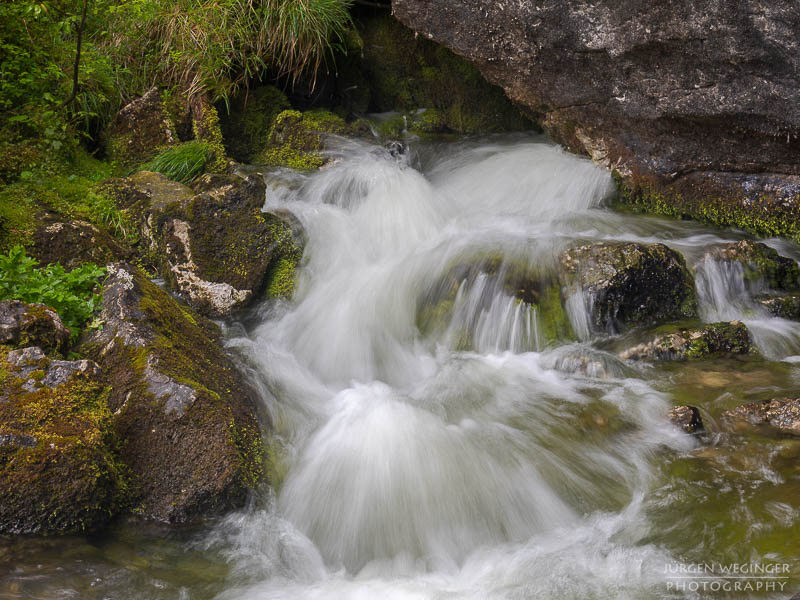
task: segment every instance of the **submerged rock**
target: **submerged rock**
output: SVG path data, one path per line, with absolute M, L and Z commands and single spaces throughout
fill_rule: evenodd
M 241 505 L 247 488 L 261 480 L 263 469 L 263 448 L 253 392 L 218 344 L 219 332 L 214 324 L 182 307 L 167 293 L 149 281 L 134 268 L 123 263 L 108 266 L 109 276 L 104 286 L 102 311 L 103 329 L 92 334 L 81 349 L 100 364 L 112 388 L 107 401 L 115 416 L 113 430 L 121 442 L 120 456 L 132 474 L 134 512 L 143 516 L 171 523 L 182 523 L 209 514 Z
M 108 430 L 111 417 L 107 401 L 110 390 L 102 379 L 99 366 L 90 360 L 68 361 L 48 359 L 41 348 L 30 347 L 10 352 L 0 345 L 0 370 L 2 381 L 0 396 L 0 532 L 49 534 L 91 532 L 105 525 L 124 505 L 126 497 L 125 471 L 114 455 L 115 440 Z
M 562 293 L 568 302 L 583 302 L 589 331 L 617 332 L 633 326 L 694 317 L 697 313 L 697 302 L 692 278 L 681 255 L 662 244 L 645 245 L 637 243 L 617 242 L 589 245 L 569 249 L 561 254 L 559 276 L 562 286 Z
M 800 236 L 800 107 L 795 99 L 800 82 L 800 51 L 795 36 L 800 27 L 800 11 L 795 3 L 770 0 L 755 3 L 712 0 L 699 4 L 686 0 L 657 5 L 606 0 L 577 0 L 573 2 L 476 3 L 470 0 L 394 0 L 392 13 L 422 36 L 434 40 L 472 61 L 489 81 L 502 85 L 509 97 L 527 107 L 557 141 L 618 172 L 625 189 L 626 202 L 657 212 L 678 216 L 689 215 L 721 225 L 736 225 L 760 234 Z
M 151 159 L 162 149 L 179 141 L 163 102 L 158 88 L 153 87 L 141 97 L 134 100 L 120 110 L 112 122 L 107 133 L 106 148 L 110 160 L 115 162 L 123 169 L 131 169 Z
M 800 435 L 800 398 L 781 398 L 741 405 L 731 410 L 725 411 L 721 416 L 721 422 L 730 429 L 741 430 L 753 427 L 765 427 L 779 433 L 783 433 L 795 435 Z
M 675 406 L 668 411 L 667 416 L 670 422 L 687 433 L 694 433 L 704 429 L 704 427 L 699 411 L 696 407 L 687 405 Z
M 659 335 L 651 341 L 630 348 L 620 353 L 620 358 L 624 360 L 684 360 L 703 359 L 723 355 L 736 355 L 752 353 L 756 351 L 746 326 L 739 321 L 733 321 L 708 324 L 693 328 L 681 328 L 674 332 Z
M 56 312 L 42 304 L 27 304 L 18 300 L 7 300 L 0 302 L 0 344 L 6 344 L 15 347 L 21 347 L 34 345 L 42 348 L 47 352 L 61 353 L 68 348 L 71 336 L 70 330 L 64 325 Z

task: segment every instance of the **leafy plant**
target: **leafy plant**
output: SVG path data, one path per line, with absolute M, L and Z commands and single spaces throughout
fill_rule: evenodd
M 85 264 L 68 272 L 57 262 L 40 268 L 36 259 L 27 256 L 23 247 L 18 245 L 14 247 L 5 255 L 0 255 L 0 300 L 15 299 L 30 303 L 41 303 L 53 308 L 59 315 L 66 326 L 70 328 L 73 340 L 77 339 L 81 329 L 92 317 L 101 300 L 100 295 L 93 293 L 98 281 L 105 273 L 105 269 L 94 264 Z
M 206 143 L 195 141 L 189 141 L 170 148 L 162 152 L 145 165 L 144 169 L 160 173 L 173 180 L 183 183 L 188 183 L 203 172 L 212 153 Z

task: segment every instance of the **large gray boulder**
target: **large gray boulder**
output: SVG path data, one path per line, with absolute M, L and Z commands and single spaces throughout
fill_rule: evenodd
M 502 86 L 512 99 L 528 107 L 555 139 L 618 172 L 628 190 L 627 201 L 663 213 L 701 217 L 718 224 L 735 224 L 762 233 L 800 236 L 800 105 L 795 98 L 800 87 L 800 4 L 778 0 L 679 0 L 661 3 L 609 0 L 577 0 L 569 2 L 475 2 L 471 0 L 393 0 L 392 9 L 398 19 L 422 35 L 439 42 L 475 63 L 487 79 Z

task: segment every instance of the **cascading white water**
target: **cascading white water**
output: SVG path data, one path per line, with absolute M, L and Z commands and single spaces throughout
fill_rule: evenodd
M 545 340 L 536 307 L 507 294 L 497 273 L 488 268 L 456 280 L 445 324 L 422 332 L 417 321 L 422 306 L 441 296 L 444 281 L 457 265 L 498 255 L 552 274 L 558 252 L 577 241 L 627 238 L 646 240 L 653 232 L 624 230 L 620 218 L 598 208 L 614 187 L 607 172 L 536 138 L 420 150 L 420 156 L 399 158 L 374 146 L 350 143 L 337 154 L 334 166 L 298 180 L 271 179 L 266 209 L 289 209 L 301 222 L 309 239 L 294 301 L 269 308 L 262 323 L 249 335 L 230 340 L 261 374 L 287 475 L 267 506 L 228 516 L 217 528 L 208 544 L 224 549 L 233 567 L 228 589 L 219 599 L 310 598 L 668 598 L 663 565 L 675 557 L 648 539 L 653 529 L 646 508 L 656 455 L 664 449 L 687 450 L 695 443 L 668 426 L 663 415 L 669 402 L 614 356 L 589 347 L 574 309 L 571 318 L 580 342 Z M 700 291 L 710 319 L 716 286 L 708 270 Z M 676 241 L 693 247 L 719 239 L 706 235 Z
M 696 265 L 696 285 L 701 319 L 708 322 L 740 320 L 746 324 L 755 344 L 764 356 L 777 360 L 791 360 L 800 353 L 800 323 L 774 317 L 756 301 L 756 295 L 768 290 L 764 281 L 746 281 L 744 267 L 741 263 L 733 261 L 715 260 L 707 254 Z

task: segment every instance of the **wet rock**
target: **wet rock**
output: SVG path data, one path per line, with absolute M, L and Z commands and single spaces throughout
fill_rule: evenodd
M 219 344 L 219 330 L 214 324 L 187 309 L 129 265 L 117 264 L 108 266 L 109 276 L 104 288 L 102 313 L 103 329 L 93 333 L 81 349 L 99 363 L 112 387 L 107 403 L 115 416 L 113 431 L 121 442 L 121 458 L 131 471 L 135 491 L 135 512 L 145 517 L 171 523 L 181 523 L 241 505 L 248 487 L 256 484 L 262 477 L 263 448 L 253 392 Z
M 800 11 L 795 3 L 764 0 L 754 3 L 711 0 L 700 5 L 686 0 L 655 6 L 645 2 L 625 3 L 612 0 L 540 3 L 478 3 L 467 0 L 394 0 L 392 14 L 425 38 L 433 39 L 472 61 L 489 81 L 501 85 L 510 98 L 529 108 L 555 140 L 618 172 L 631 203 L 665 214 L 689 215 L 722 225 L 737 225 L 761 234 L 800 236 L 800 107 L 794 98 L 800 83 L 800 52 L 795 33 L 800 27 Z
M 774 316 L 791 320 L 800 320 L 800 295 L 786 295 L 784 296 L 779 296 L 763 297 L 758 299 L 759 304 Z
M 568 302 L 580 301 L 585 303 L 586 325 L 590 331 L 618 332 L 632 326 L 693 317 L 697 311 L 697 302 L 692 278 L 681 255 L 662 244 L 645 245 L 637 243 L 620 242 L 589 245 L 570 249 L 561 254 L 559 276 L 562 286 L 562 293 Z
M 372 14 L 361 14 L 356 21 L 357 32 L 349 39 L 348 58 L 341 64 L 337 60 L 339 94 L 346 109 L 355 114 L 371 112 L 402 111 L 408 115 L 408 130 L 423 133 L 455 132 L 465 134 L 528 130 L 534 127 L 533 123 L 508 99 L 500 88 L 487 82 L 476 68 L 461 57 L 422 36 L 417 35 L 386 12 L 376 11 Z M 421 119 L 414 118 L 421 108 L 429 109 Z M 393 133 L 386 131 L 390 135 L 399 135 L 406 126 Z
M 733 262 L 741 264 L 744 268 L 744 274 L 746 281 L 750 282 L 754 288 L 762 284 L 773 290 L 784 291 L 795 291 L 800 290 L 800 268 L 795 260 L 787 257 L 780 256 L 777 251 L 762 243 L 749 240 L 745 240 L 716 246 L 710 249 L 705 256 L 705 260 L 712 260 Z
M 753 427 L 765 427 L 776 432 L 795 435 L 800 435 L 800 398 L 781 398 L 741 405 L 731 410 L 725 411 L 721 416 L 721 422 L 728 428 L 734 430 L 741 430 Z
M 746 326 L 739 321 L 733 321 L 708 324 L 694 328 L 681 328 L 674 332 L 659 335 L 649 342 L 637 345 L 620 353 L 620 358 L 624 360 L 643 360 L 647 361 L 670 360 L 689 360 L 710 358 L 716 356 L 750 354 L 756 351 Z
M 290 297 L 293 291 L 294 271 L 302 251 L 290 225 L 274 214 L 262 213 L 266 189 L 262 176 L 254 175 L 244 178 L 217 175 L 202 177 L 196 185 L 201 192 L 188 201 L 183 209 L 163 222 L 159 243 L 163 249 L 164 262 L 162 271 L 172 287 L 183 295 L 191 305 L 203 314 L 217 317 L 229 315 L 266 291 L 269 296 Z
M 36 345 L 41 347 L 47 352 L 62 353 L 69 345 L 71 333 L 64 325 L 56 312 L 42 304 L 27 304 L 17 300 L 8 300 L 0 302 L 0 343 L 16 347 Z
M 124 506 L 126 484 L 121 466 L 113 453 L 115 442 L 107 430 L 111 416 L 106 399 L 110 390 L 101 377 L 99 366 L 89 360 L 65 361 L 48 359 L 40 348 L 34 347 L 8 352 L 0 345 L 0 371 L 3 375 L 3 386 L 0 395 L 0 533 L 88 533 L 103 526 Z
M 668 411 L 667 416 L 670 422 L 687 433 L 693 433 L 705 429 L 698 409 L 693 406 L 684 405 L 673 407 Z
M 116 162 L 123 170 L 132 169 L 154 157 L 160 150 L 179 141 L 163 103 L 159 90 L 154 86 L 143 96 L 132 101 L 118 112 L 111 124 L 107 133 L 106 148 L 110 160 Z

